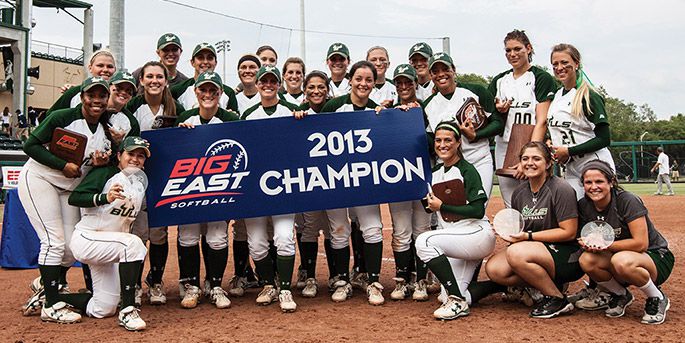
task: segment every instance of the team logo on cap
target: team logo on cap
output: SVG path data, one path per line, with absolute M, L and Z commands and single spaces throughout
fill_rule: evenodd
M 149 145 L 148 141 L 142 138 L 138 137 L 134 137 L 133 140 L 134 144 L 138 145 L 149 146 Z
M 123 73 L 125 74 L 122 74 L 122 78 L 123 78 L 130 81 L 134 81 L 134 79 L 132 75 L 127 73 Z
M 342 47 L 342 44 L 335 44 L 332 46 L 332 50 L 337 51 L 341 49 L 342 49 L 343 45 Z
M 441 52 L 439 53 L 434 55 L 434 58 L 437 59 L 443 58 L 445 55 L 445 54 Z
M 206 80 L 209 80 L 217 76 L 216 75 L 214 72 L 208 72 L 202 77 Z
M 104 78 L 100 77 L 94 77 L 91 79 L 92 83 L 100 82 L 104 81 Z
M 207 43 L 202 43 L 199 45 L 199 49 L 198 50 L 209 48 L 211 46 Z
M 243 194 L 240 190 L 243 179 L 249 175 L 248 166 L 248 156 L 246 150 L 241 143 L 231 139 L 222 139 L 211 144 L 207 149 L 203 157 L 195 158 L 187 158 L 176 160 L 160 198 L 155 207 L 167 206 L 171 209 L 233 203 L 236 201 L 235 197 Z
M 408 66 L 401 66 L 399 67 L 398 68 L 398 73 L 402 73 L 406 72 L 409 68 Z
M 176 36 L 174 35 L 166 35 L 165 38 L 166 42 L 170 42 L 176 39 Z
M 266 72 L 271 72 L 276 68 L 273 66 L 268 65 L 264 67 Z
M 419 51 L 425 47 L 424 44 L 420 43 L 422 44 L 418 44 L 413 47 L 413 51 Z

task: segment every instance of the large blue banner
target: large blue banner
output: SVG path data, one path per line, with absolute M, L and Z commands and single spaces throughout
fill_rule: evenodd
M 151 157 L 146 163 L 146 171 L 150 180 L 146 195 L 150 227 L 244 218 L 420 199 L 426 194 L 431 175 L 423 118 L 419 108 L 406 111 L 387 109 L 377 114 L 373 111 L 349 112 L 308 116 L 301 120 L 286 118 L 244 121 L 198 126 L 193 129 L 171 128 L 143 132 L 142 136 L 151 142 Z

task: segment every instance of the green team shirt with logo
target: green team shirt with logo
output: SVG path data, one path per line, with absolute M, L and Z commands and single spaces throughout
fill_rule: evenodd
M 523 216 L 525 225 L 523 230 L 536 232 L 559 227 L 559 222 L 578 217 L 578 212 L 575 191 L 566 181 L 556 176 L 551 176 L 543 185 L 536 195 L 530 190 L 530 186 L 528 182 L 523 183 L 516 188 L 512 195 L 512 207 L 520 212 Z
M 183 105 L 184 108 L 189 109 L 197 107 L 198 103 L 197 97 L 194 91 L 194 85 L 196 81 L 193 77 L 170 88 L 171 93 L 174 98 Z M 232 88 L 226 85 L 222 85 L 223 93 L 219 101 L 220 107 L 232 110 L 236 112 L 239 112 L 238 104 L 235 92 Z
M 298 94 L 291 94 L 287 92 L 279 92 L 278 95 L 280 99 L 285 101 L 295 106 L 299 106 L 304 102 L 305 98 L 304 93 L 302 92 Z
M 153 125 L 155 121 L 155 117 L 164 115 L 164 104 L 160 105 L 159 111 L 157 113 L 153 113 L 146 101 L 143 95 L 138 95 L 134 97 L 126 104 L 125 109 L 130 112 L 137 121 L 141 132 L 153 129 Z M 186 110 L 185 109 L 182 104 L 175 100 L 176 111 L 172 115 L 176 116 Z
M 668 244 L 665 238 L 657 231 L 649 217 L 647 208 L 639 197 L 632 193 L 625 191 L 619 190 L 612 193 L 611 202 L 604 211 L 598 211 L 595 207 L 593 201 L 583 198 L 578 201 L 579 219 L 579 227 L 583 227 L 586 223 L 598 220 L 606 222 L 614 228 L 615 237 L 615 241 L 632 238 L 628 225 L 631 222 L 641 217 L 645 217 L 648 233 L 648 250 L 668 249 Z M 578 230 L 579 237 L 581 230 Z
M 81 207 L 81 220 L 75 225 L 76 229 L 96 231 L 121 232 L 130 232 L 130 228 L 141 208 L 146 186 L 139 182 L 132 181 L 116 166 L 107 166 L 93 169 L 69 197 L 69 205 Z M 110 204 L 107 200 L 107 193 L 114 184 L 122 185 L 126 199 L 117 199 Z
M 505 118 L 505 127 L 502 136 L 497 136 L 496 140 L 503 142 L 508 142 L 510 137 L 512 126 L 515 124 L 523 124 L 536 125 L 535 111 L 537 104 L 552 100 L 558 87 L 549 73 L 536 66 L 531 66 L 525 73 L 514 79 L 513 69 L 508 70 L 496 76 L 491 82 L 488 89 L 494 96 L 502 101 L 510 100 L 511 104 L 508 113 L 499 113 Z
M 219 107 L 217 113 L 214 114 L 211 119 L 207 120 L 201 117 L 198 108 L 194 108 L 183 112 L 179 116 L 175 124 L 177 126 L 182 123 L 189 123 L 195 125 L 213 124 L 239 120 L 238 114 L 232 111 L 229 111 Z

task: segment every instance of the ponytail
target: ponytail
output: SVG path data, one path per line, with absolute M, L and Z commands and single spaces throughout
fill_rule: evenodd
M 581 56 L 577 48 L 570 44 L 561 43 L 556 45 L 552 49 L 552 55 L 556 52 L 564 52 L 568 54 L 579 67 L 575 70 L 576 74 L 576 93 L 572 103 L 571 112 L 574 117 L 581 118 L 586 111 L 589 115 L 593 113 L 590 104 L 590 91 L 596 91 L 587 75 L 584 71 L 581 61 Z M 583 108 L 583 103 L 585 103 L 585 108 Z

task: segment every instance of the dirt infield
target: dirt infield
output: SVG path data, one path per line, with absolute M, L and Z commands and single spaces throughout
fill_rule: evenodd
M 391 301 L 389 295 L 393 285 L 394 265 L 390 243 L 391 230 L 384 230 L 385 243 L 381 282 L 385 285 L 386 305 L 374 307 L 367 304 L 365 294 L 356 291 L 352 299 L 340 304 L 332 303 L 324 286 L 327 275 L 324 256 L 320 254 L 318 262 L 318 277 L 322 292 L 314 299 L 302 298 L 296 291 L 297 313 L 282 314 L 276 303 L 264 308 L 253 303 L 259 290 L 251 289 L 243 298 L 232 298 L 231 309 L 219 310 L 205 301 L 194 310 L 180 309 L 176 280 L 178 276 L 175 244 L 171 244 L 165 279 L 169 302 L 166 306 L 154 307 L 144 304 L 141 314 L 149 326 L 145 332 L 130 333 L 117 326 L 116 318 L 97 319 L 85 318 L 81 324 L 63 325 L 41 322 L 39 316 L 22 317 L 19 308 L 29 295 L 29 282 L 38 274 L 37 270 L 0 270 L 0 280 L 5 296 L 0 305 L 0 318 L 4 324 L 0 328 L 0 342 L 89 342 L 93 341 L 188 342 L 268 342 L 399 341 L 403 340 L 432 342 L 453 341 L 480 342 L 513 341 L 548 342 L 607 342 L 681 342 L 685 333 L 682 298 L 685 294 L 682 284 L 684 280 L 682 257 L 685 234 L 680 230 L 684 196 L 668 197 L 643 196 L 656 227 L 665 235 L 676 257 L 676 268 L 664 288 L 672 303 L 666 323 L 659 326 L 649 326 L 638 323 L 643 311 L 644 296 L 633 288 L 636 300 L 623 318 L 613 319 L 606 318 L 601 311 L 595 313 L 576 311 L 571 315 L 549 320 L 537 320 L 528 318 L 529 309 L 520 304 L 504 303 L 498 296 L 491 296 L 472 308 L 470 316 L 449 322 L 443 322 L 432 319 L 432 312 L 438 305 L 433 295 L 429 302 Z M 72 290 L 84 287 L 80 270 L 74 269 L 68 274 Z M 503 206 L 500 198 L 493 198 L 487 211 L 490 218 Z M 232 263 L 228 263 L 226 282 L 232 274 Z M 571 287 L 571 292 L 580 287 L 578 282 Z M 497 249 L 504 247 L 499 241 Z M 383 223 L 389 223 L 386 215 Z

